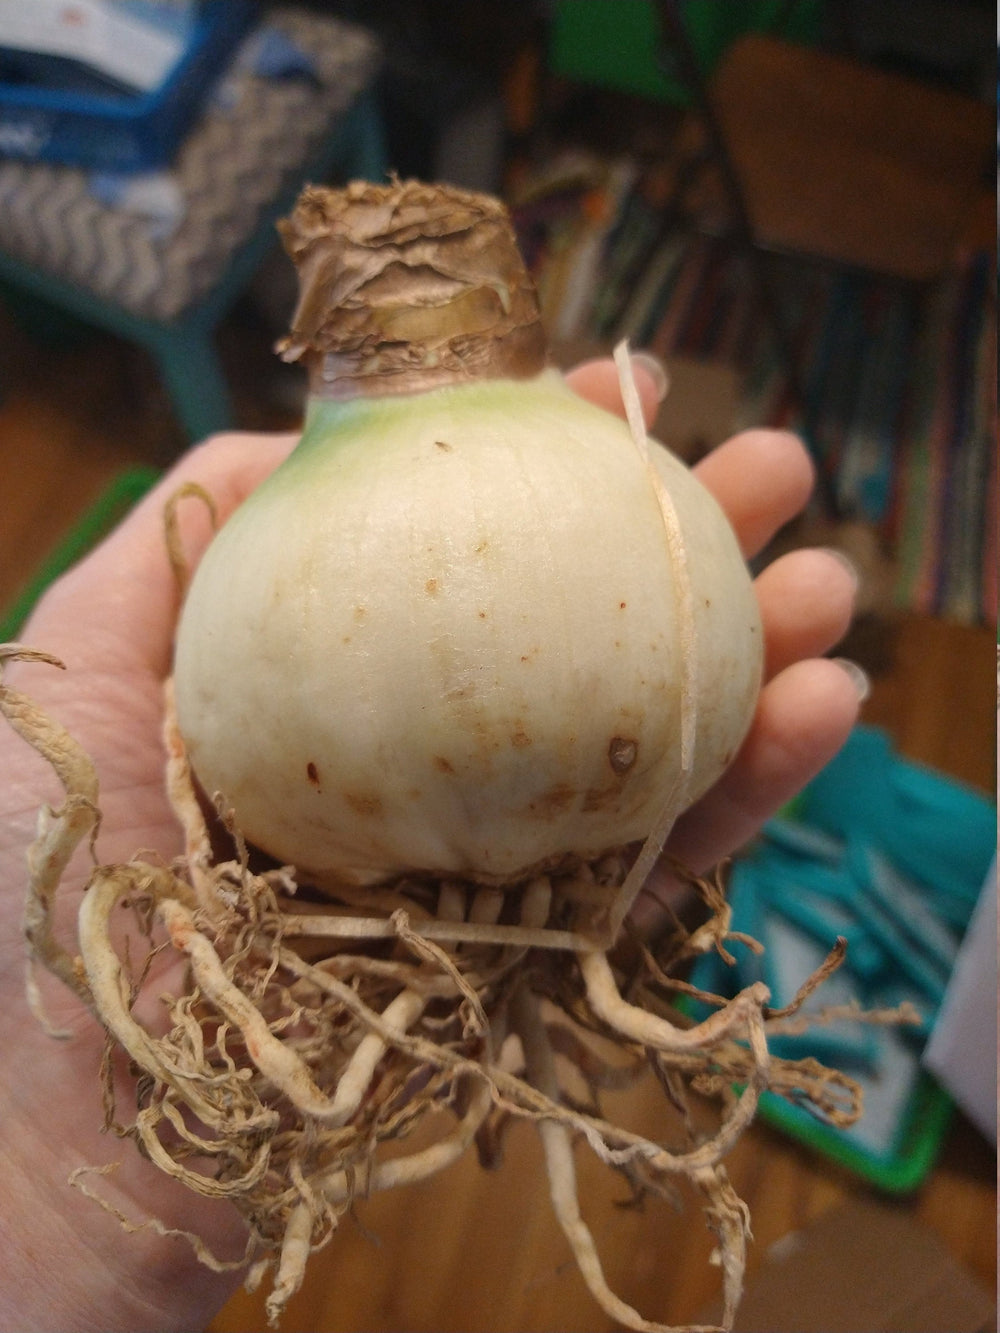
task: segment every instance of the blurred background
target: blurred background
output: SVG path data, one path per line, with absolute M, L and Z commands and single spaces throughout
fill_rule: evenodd
M 296 296 L 273 226 L 305 182 L 415 175 L 499 193 L 510 205 L 560 365 L 607 352 L 622 338 L 663 358 L 672 382 L 655 434 L 690 463 L 743 425 L 787 425 L 805 438 L 821 477 L 814 504 L 762 557 L 814 542 L 844 550 L 861 571 L 860 614 L 843 651 L 873 680 L 858 734 L 831 773 L 735 866 L 734 902 L 773 948 L 772 987 L 844 932 L 858 944 L 841 976 L 848 1001 L 914 1000 L 925 1017 L 919 1031 L 883 1042 L 836 1034 L 793 1049 L 848 1064 L 865 1083 L 872 1111 L 866 1131 L 844 1136 L 773 1108 L 734 1151 L 729 1173 L 754 1215 L 752 1328 L 833 1328 L 829 1291 L 851 1290 L 852 1236 L 886 1258 L 863 1316 L 849 1303 L 837 1328 L 987 1328 L 996 1282 L 996 956 L 989 869 L 995 844 L 996 446 L 996 42 L 993 7 L 976 0 L 750 0 L 740 5 L 662 0 L 343 0 L 292 6 L 236 1 L 56 5 L 0 5 L 0 639 L 12 637 L 42 586 L 88 547 L 187 445 L 220 428 L 296 429 L 304 405 L 303 377 L 273 355 Z M 534 1137 L 524 1125 L 512 1133 L 503 1171 L 486 1175 L 472 1160 L 405 1196 L 360 1203 L 289 1308 L 285 1329 L 596 1329 L 610 1327 L 588 1296 L 550 1215 Z M 696 1199 L 624 1209 L 619 1190 L 581 1161 L 584 1201 L 614 1287 L 654 1318 L 678 1323 L 708 1317 L 718 1284 Z M 262 1300 L 241 1295 L 213 1325 L 217 1333 L 263 1327 Z M 780 1259 L 808 1264 L 814 1235 L 826 1294 L 814 1310 L 805 1267 L 773 1280 Z M 639 1089 L 622 1111 L 655 1137 L 658 1092 Z

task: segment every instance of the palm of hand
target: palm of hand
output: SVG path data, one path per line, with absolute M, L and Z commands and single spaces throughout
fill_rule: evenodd
M 166 1224 L 211 1236 L 219 1254 L 239 1255 L 243 1228 L 229 1206 L 193 1198 L 127 1145 L 123 1148 L 101 1133 L 104 1116 L 98 1076 L 106 1038 L 75 995 L 40 976 L 46 1019 L 74 1036 L 65 1046 L 49 1046 L 26 1002 L 21 921 L 26 850 L 35 833 L 37 811 L 44 802 L 58 808 L 62 793 L 45 763 L 5 726 L 0 732 L 1 767 L 14 778 L 0 794 L 0 991 L 5 1059 L 0 1088 L 0 1112 L 8 1132 L 10 1233 L 40 1250 L 61 1243 L 68 1256 L 83 1243 L 85 1258 L 68 1264 L 65 1323 L 75 1325 L 92 1298 L 100 1312 L 102 1271 L 121 1274 L 120 1326 L 191 1327 L 203 1321 L 205 1308 L 224 1299 L 229 1284 L 200 1267 L 187 1247 L 148 1230 L 123 1247 L 120 1225 L 66 1183 L 77 1168 L 119 1160 L 121 1167 L 101 1183 L 100 1192 L 132 1221 L 157 1216 Z M 163 694 L 179 597 L 166 555 L 162 517 L 165 499 L 179 483 L 169 478 L 103 546 L 51 589 L 24 630 L 23 641 L 65 663 L 66 672 L 41 664 L 17 663 L 8 668 L 5 684 L 30 696 L 90 756 L 99 777 L 102 818 L 95 851 L 103 863 L 127 861 L 138 853 L 167 862 L 182 850 L 182 835 L 164 789 Z M 193 452 L 186 461 L 227 514 L 291 448 L 291 437 L 248 442 L 232 437 Z M 77 851 L 57 900 L 56 931 L 67 947 L 92 859 L 84 846 Z M 192 560 L 211 535 L 204 514 L 184 515 L 185 543 Z M 171 962 L 165 956 L 146 984 L 154 998 Z M 44 1305 L 39 1317 L 51 1318 L 51 1305 Z

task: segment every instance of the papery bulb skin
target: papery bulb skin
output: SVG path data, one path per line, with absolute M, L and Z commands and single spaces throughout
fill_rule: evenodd
M 546 362 L 536 299 L 505 211 L 496 200 L 462 191 L 396 182 L 306 192 L 282 233 L 299 270 L 301 296 L 282 354 L 309 367 L 311 395 L 304 436 L 291 458 L 224 524 L 194 575 L 177 633 L 175 683 L 179 727 L 201 786 L 227 800 L 245 837 L 319 884 L 376 883 L 413 872 L 499 884 L 645 839 L 670 806 L 696 799 L 727 767 L 749 726 L 759 688 L 763 642 L 755 598 L 733 534 L 716 503 L 683 465 L 659 445 L 635 441 L 624 421 L 576 397 Z

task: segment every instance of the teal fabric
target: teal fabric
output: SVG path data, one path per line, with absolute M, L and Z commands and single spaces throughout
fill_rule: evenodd
M 754 845 L 734 863 L 730 881 L 731 930 L 746 933 L 764 947 L 761 953 L 735 940 L 729 943 L 735 962 L 730 966 L 716 953 L 700 958 L 691 979 L 697 987 L 727 998 L 755 980 L 768 984 L 774 1008 L 785 1006 L 840 938 L 848 944 L 844 963 L 802 1006 L 810 1024 L 800 1035 L 776 1035 L 768 1042 L 774 1054 L 792 1059 L 813 1058 L 852 1074 L 863 1087 L 866 1111 L 859 1124 L 844 1130 L 823 1122 L 806 1106 L 768 1096 L 762 1104 L 763 1114 L 794 1136 L 833 1156 L 880 1187 L 898 1192 L 915 1188 L 931 1166 L 947 1122 L 948 1099 L 922 1067 L 922 1050 L 932 1033 L 996 850 L 996 805 L 982 793 L 898 754 L 885 730 L 858 725 L 840 754 L 813 780 L 784 817 L 770 821 Z M 863 1012 L 909 1005 L 918 1020 L 903 1026 L 866 1025 L 854 1018 L 829 1024 L 821 1011 L 845 1004 Z
M 996 806 L 982 794 L 925 766 L 904 759 L 894 752 L 888 734 L 876 728 L 858 727 L 841 753 L 807 788 L 797 810 L 801 822 L 834 835 L 861 841 L 883 853 L 896 868 L 926 887 L 946 914 L 953 915 L 953 904 L 968 920 L 996 848 Z

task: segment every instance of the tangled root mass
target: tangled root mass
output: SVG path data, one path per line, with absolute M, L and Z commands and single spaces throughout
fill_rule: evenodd
M 248 1283 L 272 1278 L 267 1310 L 273 1325 L 302 1281 L 309 1255 L 328 1240 L 354 1199 L 429 1177 L 478 1144 L 482 1156 L 493 1156 L 504 1125 L 519 1117 L 538 1126 L 555 1211 L 589 1289 L 605 1311 L 626 1328 L 660 1330 L 610 1290 L 576 1195 L 574 1150 L 583 1144 L 626 1181 L 631 1195 L 668 1192 L 680 1177 L 695 1183 L 724 1275 L 724 1327 L 730 1327 L 741 1291 L 750 1218 L 727 1178 L 724 1157 L 750 1123 L 764 1089 L 809 1101 L 828 1121 L 847 1125 L 860 1114 L 860 1090 L 852 1080 L 815 1062 L 779 1059 L 768 1054 L 768 1030 L 790 1016 L 769 1011 L 767 990 L 755 984 L 730 1000 L 700 995 L 712 1013 L 697 1023 L 676 1002 L 687 987 L 673 974 L 700 951 L 727 948 L 729 910 L 717 882 L 697 881 L 707 917 L 696 929 L 675 922 L 654 951 L 632 938 L 615 952 L 600 947 L 599 917 L 630 867 L 625 854 L 501 890 L 417 879 L 319 901 L 300 888 L 289 869 L 258 870 L 230 820 L 231 856 L 217 860 L 167 700 L 168 791 L 185 833 L 186 853 L 169 867 L 143 860 L 94 868 L 80 907 L 75 952 L 58 945 L 51 921 L 60 878 L 75 847 L 94 835 L 99 818 L 93 765 L 82 750 L 26 697 L 0 684 L 0 710 L 53 766 L 67 794 L 60 809 L 43 815 L 31 858 L 25 924 L 31 959 L 55 973 L 85 1001 L 133 1066 L 134 1106 L 115 1106 L 105 1071 L 107 1115 L 162 1170 L 202 1196 L 229 1198 L 246 1220 Z M 604 1117 L 601 1094 L 651 1071 L 665 1089 L 664 1140 L 651 1141 Z M 147 962 L 122 949 L 117 925 L 123 904 L 131 909 L 152 956 L 173 951 L 178 961 L 163 1023 L 142 1021 L 139 1004 Z M 689 1105 L 709 1096 L 717 1106 L 711 1131 L 698 1130 Z M 408 1143 L 431 1117 L 441 1126 L 438 1136 Z M 218 1264 L 199 1237 L 188 1236 L 205 1263 Z M 609 1063 L 602 1052 L 610 1038 L 620 1058 Z M 40 656 L 8 648 L 0 656 Z

